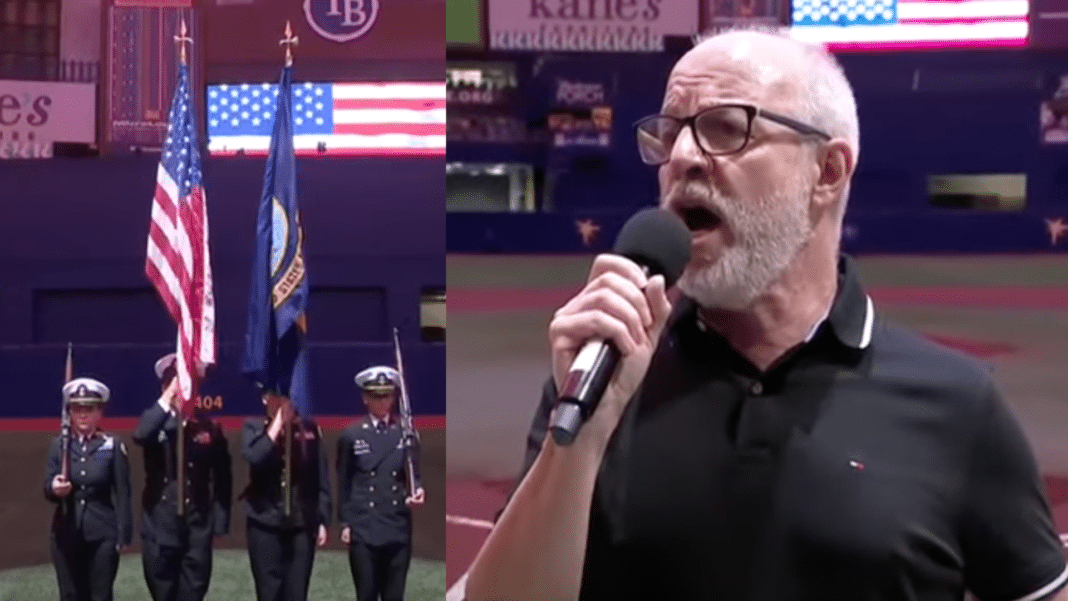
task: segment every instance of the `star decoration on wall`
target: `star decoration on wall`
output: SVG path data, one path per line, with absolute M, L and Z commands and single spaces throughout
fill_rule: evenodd
M 1056 246 L 1061 238 L 1068 234 L 1068 225 L 1063 218 L 1047 219 L 1046 220 L 1047 228 L 1051 241 L 1051 246 Z
M 591 219 L 586 219 L 584 220 L 576 220 L 576 228 L 585 246 L 589 247 L 595 239 L 600 229 L 599 225 Z

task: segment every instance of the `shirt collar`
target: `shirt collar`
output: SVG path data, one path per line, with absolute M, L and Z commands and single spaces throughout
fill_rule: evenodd
M 847 255 L 842 254 L 839 261 L 838 289 L 827 319 L 839 341 L 843 344 L 855 349 L 866 349 L 871 343 L 875 312 L 872 300 L 863 288 L 853 259 Z
M 821 317 L 814 323 L 804 340 L 806 344 L 814 338 L 820 327 L 826 320 L 830 312 L 833 305 L 833 298 L 824 311 Z
M 374 416 L 368 413 L 368 416 L 372 426 L 377 429 L 379 425 L 380 420 Z M 388 428 L 390 422 L 388 417 L 383 420 Z
M 805 339 L 805 343 L 812 341 L 824 323 L 829 324 L 831 332 L 842 345 L 859 350 L 867 348 L 871 341 L 874 322 L 874 307 L 870 297 L 863 288 L 853 258 L 841 253 L 838 264 L 838 278 L 837 289 L 832 302 L 823 315 L 812 327 Z M 676 323 L 688 323 L 698 324 L 701 330 L 705 329 L 697 314 L 698 307 L 692 299 L 685 298 L 678 305 Z

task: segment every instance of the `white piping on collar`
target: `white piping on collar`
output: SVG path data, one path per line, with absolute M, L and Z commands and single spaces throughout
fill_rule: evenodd
M 864 327 L 860 344 L 860 348 L 863 349 L 868 347 L 871 341 L 874 322 L 874 309 L 873 302 L 869 294 L 866 298 L 866 311 Z
M 874 323 L 874 309 L 873 302 L 870 295 L 866 295 L 865 310 L 865 319 L 861 339 L 858 346 L 859 349 L 864 349 L 868 347 L 871 341 Z M 828 318 L 833 306 L 833 299 L 831 304 L 827 307 L 823 315 L 812 327 L 802 343 L 806 344 L 809 343 L 815 335 L 819 328 Z M 707 332 L 709 327 L 701 317 L 699 309 L 696 316 L 698 328 L 703 332 Z
M 1036 601 L 1045 597 L 1062 586 L 1068 579 L 1068 568 L 1067 566 L 1063 572 L 1056 578 L 1052 582 L 1028 595 L 1027 595 L 1016 600 L 1017 601 Z

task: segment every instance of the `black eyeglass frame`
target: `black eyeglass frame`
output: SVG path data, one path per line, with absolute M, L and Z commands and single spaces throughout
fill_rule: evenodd
M 752 136 L 752 126 L 756 118 L 760 117 L 787 127 L 801 134 L 814 136 L 826 141 L 832 140 L 832 136 L 812 126 L 787 116 L 749 104 L 731 103 L 717 105 L 704 109 L 688 117 L 682 118 L 660 114 L 649 115 L 640 119 L 633 124 L 636 138 L 638 138 L 643 124 L 655 119 L 670 119 L 680 124 L 680 128 L 675 140 L 688 125 L 698 147 L 704 153 L 711 156 L 721 156 L 742 152 L 750 143 Z M 724 109 L 743 109 L 747 116 L 746 131 L 742 142 L 738 148 L 733 150 L 720 152 L 712 152 L 705 148 L 701 141 L 701 136 L 697 135 L 696 122 L 698 118 L 707 113 Z M 643 159 L 647 164 L 656 165 L 662 165 L 669 160 L 670 150 L 664 160 L 658 163 L 649 163 Z

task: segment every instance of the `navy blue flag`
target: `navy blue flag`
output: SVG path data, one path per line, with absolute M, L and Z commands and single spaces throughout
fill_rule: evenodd
M 282 70 L 274 122 L 257 221 L 257 235 L 248 306 L 248 318 L 242 372 L 263 389 L 290 398 L 301 416 L 311 418 L 311 407 L 307 382 L 306 335 L 306 305 L 308 297 L 308 284 L 303 253 L 303 233 L 300 223 L 296 190 L 295 159 L 291 102 L 291 69 L 287 66 Z

